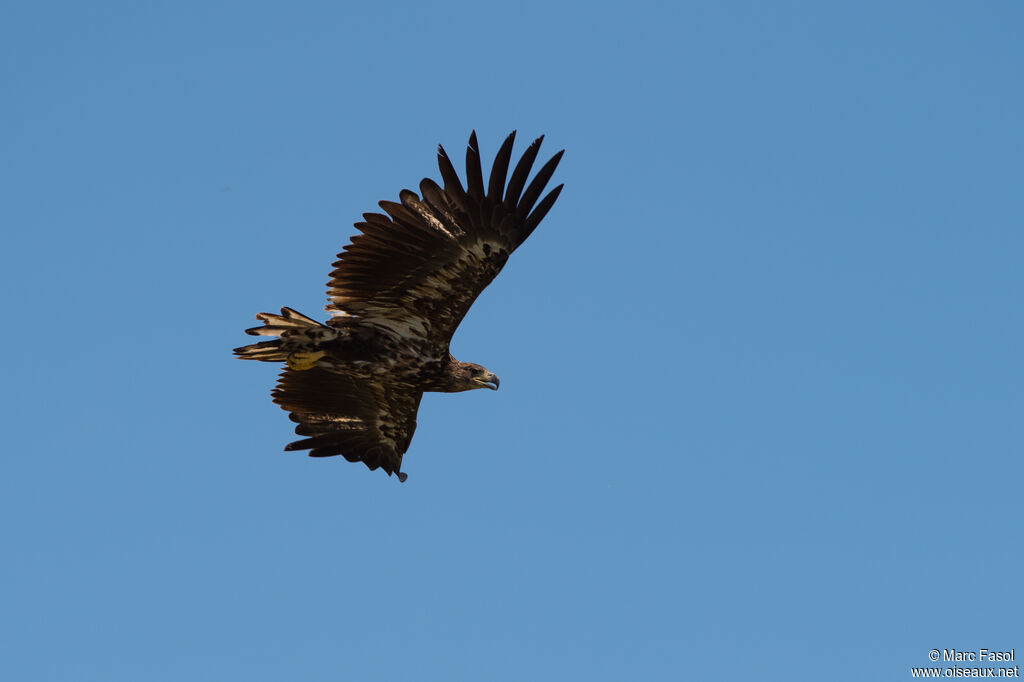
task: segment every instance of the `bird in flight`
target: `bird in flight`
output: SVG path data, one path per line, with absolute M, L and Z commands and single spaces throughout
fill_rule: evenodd
M 498 376 L 479 365 L 457 361 L 448 350 L 452 336 L 472 304 L 551 209 L 564 185 L 559 185 L 541 198 L 565 150 L 557 152 L 526 184 L 544 136 L 530 144 L 508 177 L 515 132 L 506 137 L 497 154 L 485 185 L 477 139 L 473 131 L 466 150 L 466 183 L 464 187 L 443 147 L 438 146 L 438 161 L 443 187 L 429 178 L 420 182 L 420 196 L 409 190 L 399 192 L 399 202 L 379 201 L 383 213 L 366 213 L 355 226 L 360 231 L 337 257 L 328 284 L 328 321 L 321 323 L 286 307 L 279 314 L 261 313 L 255 317 L 264 324 L 245 330 L 247 334 L 275 338 L 234 349 L 240 359 L 286 363 L 271 396 L 297 424 L 295 432 L 305 438 L 288 444 L 284 450 L 308 450 L 311 457 L 338 456 L 407 479 L 400 467 L 415 430 L 417 411 L 424 391 L 451 392 L 500 387 Z

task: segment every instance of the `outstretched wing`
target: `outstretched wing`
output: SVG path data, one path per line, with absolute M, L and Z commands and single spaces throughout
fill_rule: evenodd
M 402 456 L 408 448 L 416 426 L 416 416 L 422 393 L 404 386 L 354 379 L 346 375 L 330 372 L 320 367 L 305 371 L 284 370 L 272 395 L 274 402 L 291 413 L 290 418 L 298 423 L 295 432 L 307 438 L 288 444 L 284 450 L 310 450 L 310 456 L 321 457 L 340 455 L 352 462 L 362 461 L 372 470 L 382 468 L 390 475 L 396 472 L 402 482 L 407 478 L 401 471 Z
M 466 154 L 467 186 L 463 186 L 446 152 L 439 146 L 438 161 L 444 189 L 428 178 L 420 183 L 421 197 L 406 189 L 400 193 L 400 203 L 383 201 L 379 204 L 386 214 L 367 213 L 357 227 L 361 232 L 342 250 L 328 285 L 329 311 L 358 316 L 362 323 L 370 324 L 404 338 L 419 337 L 436 356 L 446 355 L 451 337 L 476 298 L 501 270 L 511 253 L 531 234 L 558 198 L 562 184 L 540 199 L 562 155 L 561 150 L 545 164 L 527 186 L 527 180 L 543 139 L 539 138 L 528 147 L 506 183 L 515 133 L 510 134 L 498 151 L 485 188 L 476 134 L 470 136 Z

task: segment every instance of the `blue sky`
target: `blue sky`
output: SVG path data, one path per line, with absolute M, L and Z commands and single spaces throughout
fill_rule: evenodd
M 1021 261 L 1024 242 L 1023 9 L 1018 2 L 487 4 L 403 3 L 27 3 L 6 8 L 0 27 L 0 220 L 3 224 L 4 379 L 0 677 L 13 680 L 142 680 L 907 679 L 931 649 L 1024 649 L 1020 625 L 1024 602 Z M 319 316 L 330 264 L 362 213 L 435 172 L 436 143 L 458 156 L 474 127 L 488 159 L 512 128 L 524 142 L 546 133 L 545 152 L 568 150 L 554 181 L 567 183 L 558 205 L 473 308 L 454 339 L 453 352 L 501 375 L 501 391 L 426 396 L 406 465 L 408 484 L 356 465 L 281 452 L 293 426 L 268 397 L 276 369 L 231 359 L 255 313 L 287 306 Z

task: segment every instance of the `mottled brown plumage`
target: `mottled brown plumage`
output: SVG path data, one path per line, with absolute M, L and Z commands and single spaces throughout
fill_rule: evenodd
M 420 195 L 403 189 L 399 203 L 381 201 L 384 214 L 368 213 L 356 226 L 360 231 L 338 256 L 328 286 L 330 320 L 323 324 L 285 307 L 279 315 L 262 313 L 257 316 L 265 325 L 246 330 L 248 334 L 278 337 L 234 350 L 240 358 L 287 363 L 271 396 L 297 422 L 296 433 L 307 438 L 288 444 L 285 450 L 309 450 L 312 457 L 340 455 L 405 479 L 400 464 L 415 431 L 417 410 L 424 391 L 454 392 L 483 388 L 498 389 L 498 377 L 477 364 L 457 362 L 448 351 L 452 335 L 476 298 L 501 270 L 512 252 L 529 236 L 557 200 L 562 184 L 540 199 L 563 153 L 558 152 L 526 183 L 543 137 L 530 144 L 507 180 L 515 134 L 509 135 L 497 154 L 485 187 L 475 131 L 470 137 L 466 153 L 467 183 L 464 188 L 444 149 L 439 147 L 438 162 L 444 187 L 427 178 L 420 183 Z

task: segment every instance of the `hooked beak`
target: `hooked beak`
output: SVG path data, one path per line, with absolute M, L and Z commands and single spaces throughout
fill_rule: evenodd
M 474 381 L 479 384 L 481 388 L 485 387 L 494 390 L 498 390 L 500 383 L 498 376 L 492 373 L 488 373 L 474 379 Z

